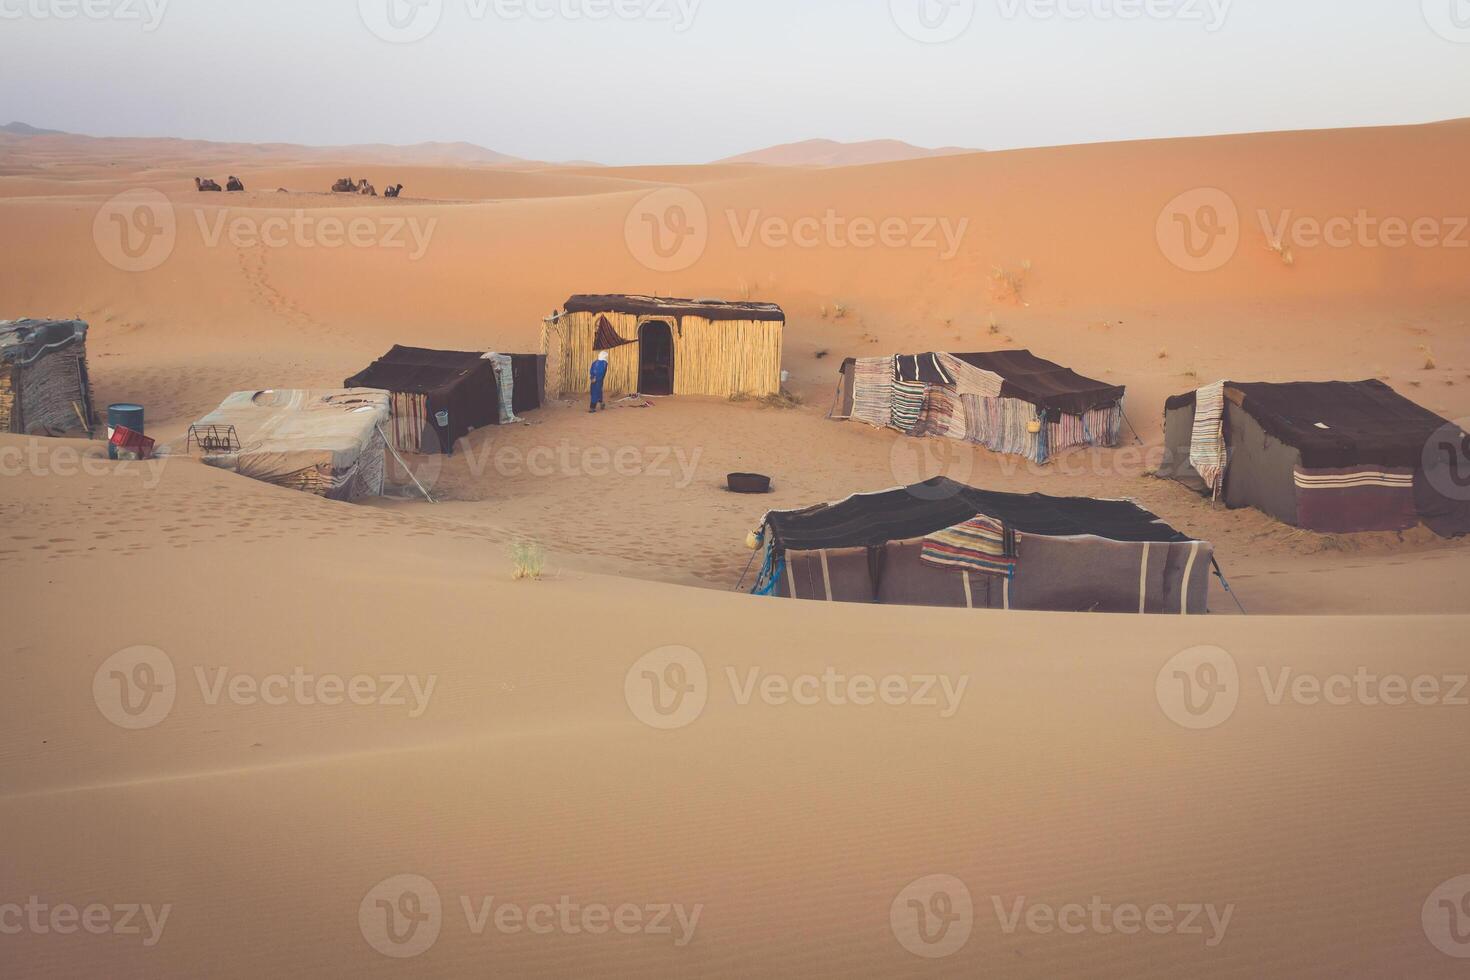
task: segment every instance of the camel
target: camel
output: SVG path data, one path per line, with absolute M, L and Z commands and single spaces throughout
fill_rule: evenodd
M 379 196 L 377 191 L 365 178 L 360 185 L 359 193 L 364 196 Z
M 243 183 L 238 177 L 230 176 L 227 183 L 227 191 L 232 192 L 241 192 L 245 191 L 245 187 Z
M 195 177 L 196 187 L 199 192 L 219 192 L 223 189 L 212 179 L 203 179 Z
M 386 188 L 383 196 L 386 198 L 399 198 L 404 185 L 400 184 Z
M 333 184 L 332 191 L 335 193 L 359 193 L 359 184 L 349 177 L 340 179 Z

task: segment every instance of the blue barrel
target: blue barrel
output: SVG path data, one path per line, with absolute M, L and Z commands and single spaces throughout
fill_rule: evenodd
M 115 428 L 124 427 L 144 435 L 145 413 L 143 406 L 126 403 L 109 405 L 107 423 L 108 447 L 109 459 L 117 460 L 117 447 L 111 444 L 111 438 Z

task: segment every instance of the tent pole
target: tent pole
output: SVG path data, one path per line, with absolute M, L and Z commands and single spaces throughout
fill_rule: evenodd
M 826 418 L 829 420 L 833 419 L 835 411 L 841 397 L 843 384 L 845 379 L 841 375 L 834 394 L 833 403 Z
M 750 559 L 737 584 L 732 591 L 741 591 L 742 589 L 744 580 L 753 564 L 756 557 L 759 552 L 753 551 Z
M 1143 441 L 1132 424 L 1126 413 L 1122 408 L 1120 403 L 1120 413 L 1131 431 L 1132 431 L 1137 444 L 1143 445 Z
M 1212 557 L 1212 563 L 1216 575 L 1220 580 L 1225 589 L 1235 602 L 1242 615 L 1248 615 L 1242 604 L 1230 585 L 1223 572 L 1218 560 Z
M 428 502 L 432 504 L 436 503 L 427 489 L 425 489 L 416 476 L 404 461 L 383 431 L 380 422 L 374 426 L 385 442 L 385 446 L 409 476 Z

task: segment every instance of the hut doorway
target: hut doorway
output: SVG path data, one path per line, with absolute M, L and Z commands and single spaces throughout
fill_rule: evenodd
M 639 329 L 640 353 L 639 378 L 639 393 L 658 396 L 672 395 L 674 383 L 674 348 L 672 327 L 668 322 L 655 320 L 644 323 Z

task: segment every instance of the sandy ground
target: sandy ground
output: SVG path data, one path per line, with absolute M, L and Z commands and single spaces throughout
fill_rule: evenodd
M 1255 215 L 1419 217 L 1470 215 L 1470 192 L 1452 163 L 1470 149 L 1470 126 L 1405 127 L 981 154 L 829 171 L 772 167 L 439 167 L 257 154 L 237 162 L 163 141 L 18 140 L 0 142 L 0 316 L 84 316 L 99 403 L 144 402 L 151 435 L 178 447 L 188 424 L 234 389 L 334 385 L 394 344 L 536 350 L 541 318 L 572 292 L 639 291 L 780 301 L 789 314 L 786 360 L 799 408 L 678 398 L 596 416 L 559 404 L 516 426 L 474 434 L 453 459 L 412 461 L 441 502 L 330 503 L 232 477 L 183 458 L 117 467 L 86 442 L 0 436 L 0 572 L 15 609 L 0 647 L 13 672 L 0 727 L 0 954 L 20 975 L 707 974 L 743 975 L 1450 976 L 1464 972 L 1450 921 L 1470 867 L 1463 772 L 1466 545 L 1423 534 L 1321 537 L 1218 508 L 1149 477 L 1166 396 L 1208 381 L 1378 377 L 1451 419 L 1470 415 L 1469 249 L 1377 246 L 1269 248 Z M 994 488 L 1131 498 L 1215 546 L 1249 618 L 1217 586 L 1205 619 L 1057 616 L 784 604 L 734 594 L 760 514 L 942 473 Z M 1127 387 L 1139 443 L 1035 469 L 968 448 L 939 458 L 926 444 L 825 418 L 842 357 L 907 349 L 992 349 L 1019 345 Z M 1225 189 L 1245 220 L 1236 257 L 1212 273 L 1183 272 L 1159 245 L 1156 219 L 1169 200 L 1196 187 Z M 965 225 L 953 248 L 742 243 L 742 227 L 828 215 Z M 653 272 L 624 234 L 644 195 L 674 186 L 705 213 L 709 241 L 689 269 Z M 742 690 L 750 678 L 820 676 L 945 681 L 958 699 L 864 705 L 827 693 L 808 706 Z M 116 194 L 159 192 L 177 232 L 166 261 L 128 273 L 96 220 Z M 668 647 L 705 672 L 703 711 L 674 730 L 655 729 L 640 685 L 668 674 Z M 171 708 L 149 728 L 120 728 L 108 698 L 141 658 L 174 671 Z M 50 907 L 170 907 L 159 933 L 54 928 Z M 1184 726 L 1172 684 L 1223 670 L 1235 704 L 1202 729 Z M 267 704 L 250 685 L 295 676 L 379 681 L 367 703 L 324 704 L 316 686 Z M 572 914 L 541 931 L 515 927 L 515 915 L 563 898 L 582 909 L 624 909 L 627 935 Z M 530 538 L 549 551 L 545 581 L 511 582 L 508 546 Z M 753 502 L 722 490 L 724 473 L 754 469 L 775 476 L 776 493 Z M 324 193 L 346 174 L 407 188 L 398 202 Z M 1130 905 L 1172 909 L 1174 927 L 1128 932 L 1112 912 Z M 324 247 L 320 221 L 367 219 L 370 245 Z M 236 173 L 247 195 L 197 195 L 191 177 Z M 279 245 L 249 239 L 272 216 L 309 229 Z M 1072 904 L 1109 906 L 1079 930 L 1046 927 Z M 12 925 L 32 896 L 49 909 L 14 935 Z

